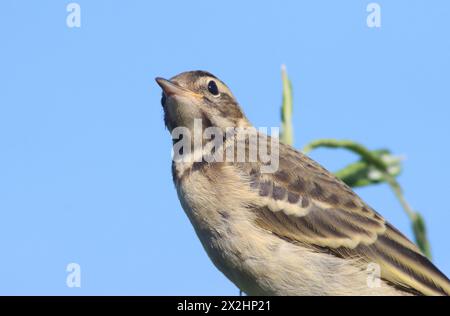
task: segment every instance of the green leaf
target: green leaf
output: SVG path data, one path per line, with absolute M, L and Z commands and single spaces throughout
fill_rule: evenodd
M 294 139 L 293 135 L 292 116 L 293 107 L 292 86 L 287 74 L 286 67 L 282 64 L 282 80 L 283 90 L 282 99 L 281 116 L 282 122 L 280 140 L 284 143 L 289 145 L 293 145 Z
M 420 214 L 416 212 L 415 214 L 415 218 L 412 223 L 412 227 L 415 238 L 416 243 L 421 250 L 424 254 L 426 256 L 431 259 L 431 251 L 429 242 L 427 238 L 427 234 L 425 222 L 423 218 Z
M 351 187 L 360 187 L 387 182 L 383 172 L 378 170 L 375 166 L 371 165 L 366 159 L 363 158 L 358 161 L 349 165 L 334 174 Z M 402 159 L 401 157 L 393 156 L 386 148 L 381 150 L 375 150 L 371 151 L 372 155 L 382 160 L 386 165 L 386 172 L 391 176 L 395 178 L 401 173 L 402 169 L 401 163 Z

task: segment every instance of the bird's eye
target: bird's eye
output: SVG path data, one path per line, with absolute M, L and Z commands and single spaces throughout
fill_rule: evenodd
M 214 82 L 216 81 L 211 80 L 210 82 L 209 80 L 208 86 L 208 90 L 211 94 L 215 96 L 219 95 L 219 91 L 216 83 Z

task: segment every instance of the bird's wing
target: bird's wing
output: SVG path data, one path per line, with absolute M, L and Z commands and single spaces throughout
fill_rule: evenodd
M 411 293 L 430 295 L 450 295 L 450 282 L 420 251 L 415 245 L 366 204 L 346 185 L 332 174 L 309 158 L 288 146 L 280 144 L 279 167 L 275 173 L 261 174 L 255 164 L 247 164 L 243 171 L 248 175 L 251 187 L 260 195 L 259 204 L 251 208 L 255 211 L 256 223 L 261 227 L 286 240 L 310 246 L 318 251 L 324 251 L 343 258 L 356 258 L 365 262 L 377 262 L 380 266 L 382 279 Z

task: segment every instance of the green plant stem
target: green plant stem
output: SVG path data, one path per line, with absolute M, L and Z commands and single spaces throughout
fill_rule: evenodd
M 385 172 L 387 171 L 387 166 L 384 161 L 375 155 L 369 150 L 362 145 L 349 140 L 322 139 L 311 142 L 303 148 L 303 152 L 306 154 L 310 152 L 310 151 L 319 147 L 334 148 L 343 148 L 351 151 L 357 154 L 366 161 L 374 166 L 378 169 Z

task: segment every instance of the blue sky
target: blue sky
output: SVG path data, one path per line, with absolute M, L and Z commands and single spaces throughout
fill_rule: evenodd
M 170 77 L 182 71 L 197 69 L 208 70 L 224 80 L 235 94 L 250 120 L 257 126 L 278 126 L 281 97 L 280 64 L 287 64 L 294 90 L 294 121 L 296 146 L 300 147 L 314 139 L 326 137 L 353 139 L 373 149 L 385 147 L 405 156 L 404 171 L 399 179 L 412 206 L 423 214 L 428 226 L 434 261 L 443 272 L 450 276 L 450 207 L 448 203 L 450 170 L 448 166 L 450 125 L 450 51 L 449 30 L 450 3 L 446 1 L 377 1 L 381 6 L 381 28 L 368 28 L 366 22 L 368 1 L 231 1 L 215 3 L 208 1 L 81 1 L 81 28 L 68 28 L 66 6 L 70 1 L 2 1 L 0 19 L 0 294 L 61 294 L 235 295 L 239 291 L 210 263 L 178 201 L 170 175 L 170 137 L 163 124 L 159 88 L 153 80 L 156 76 Z M 388 187 L 383 185 L 357 190 L 363 198 L 402 231 L 411 236 L 409 221 Z M 356 158 L 342 151 L 320 150 L 311 155 L 330 170 L 335 170 Z M 81 288 L 69 288 L 66 284 L 66 266 L 73 261 L 81 266 Z

